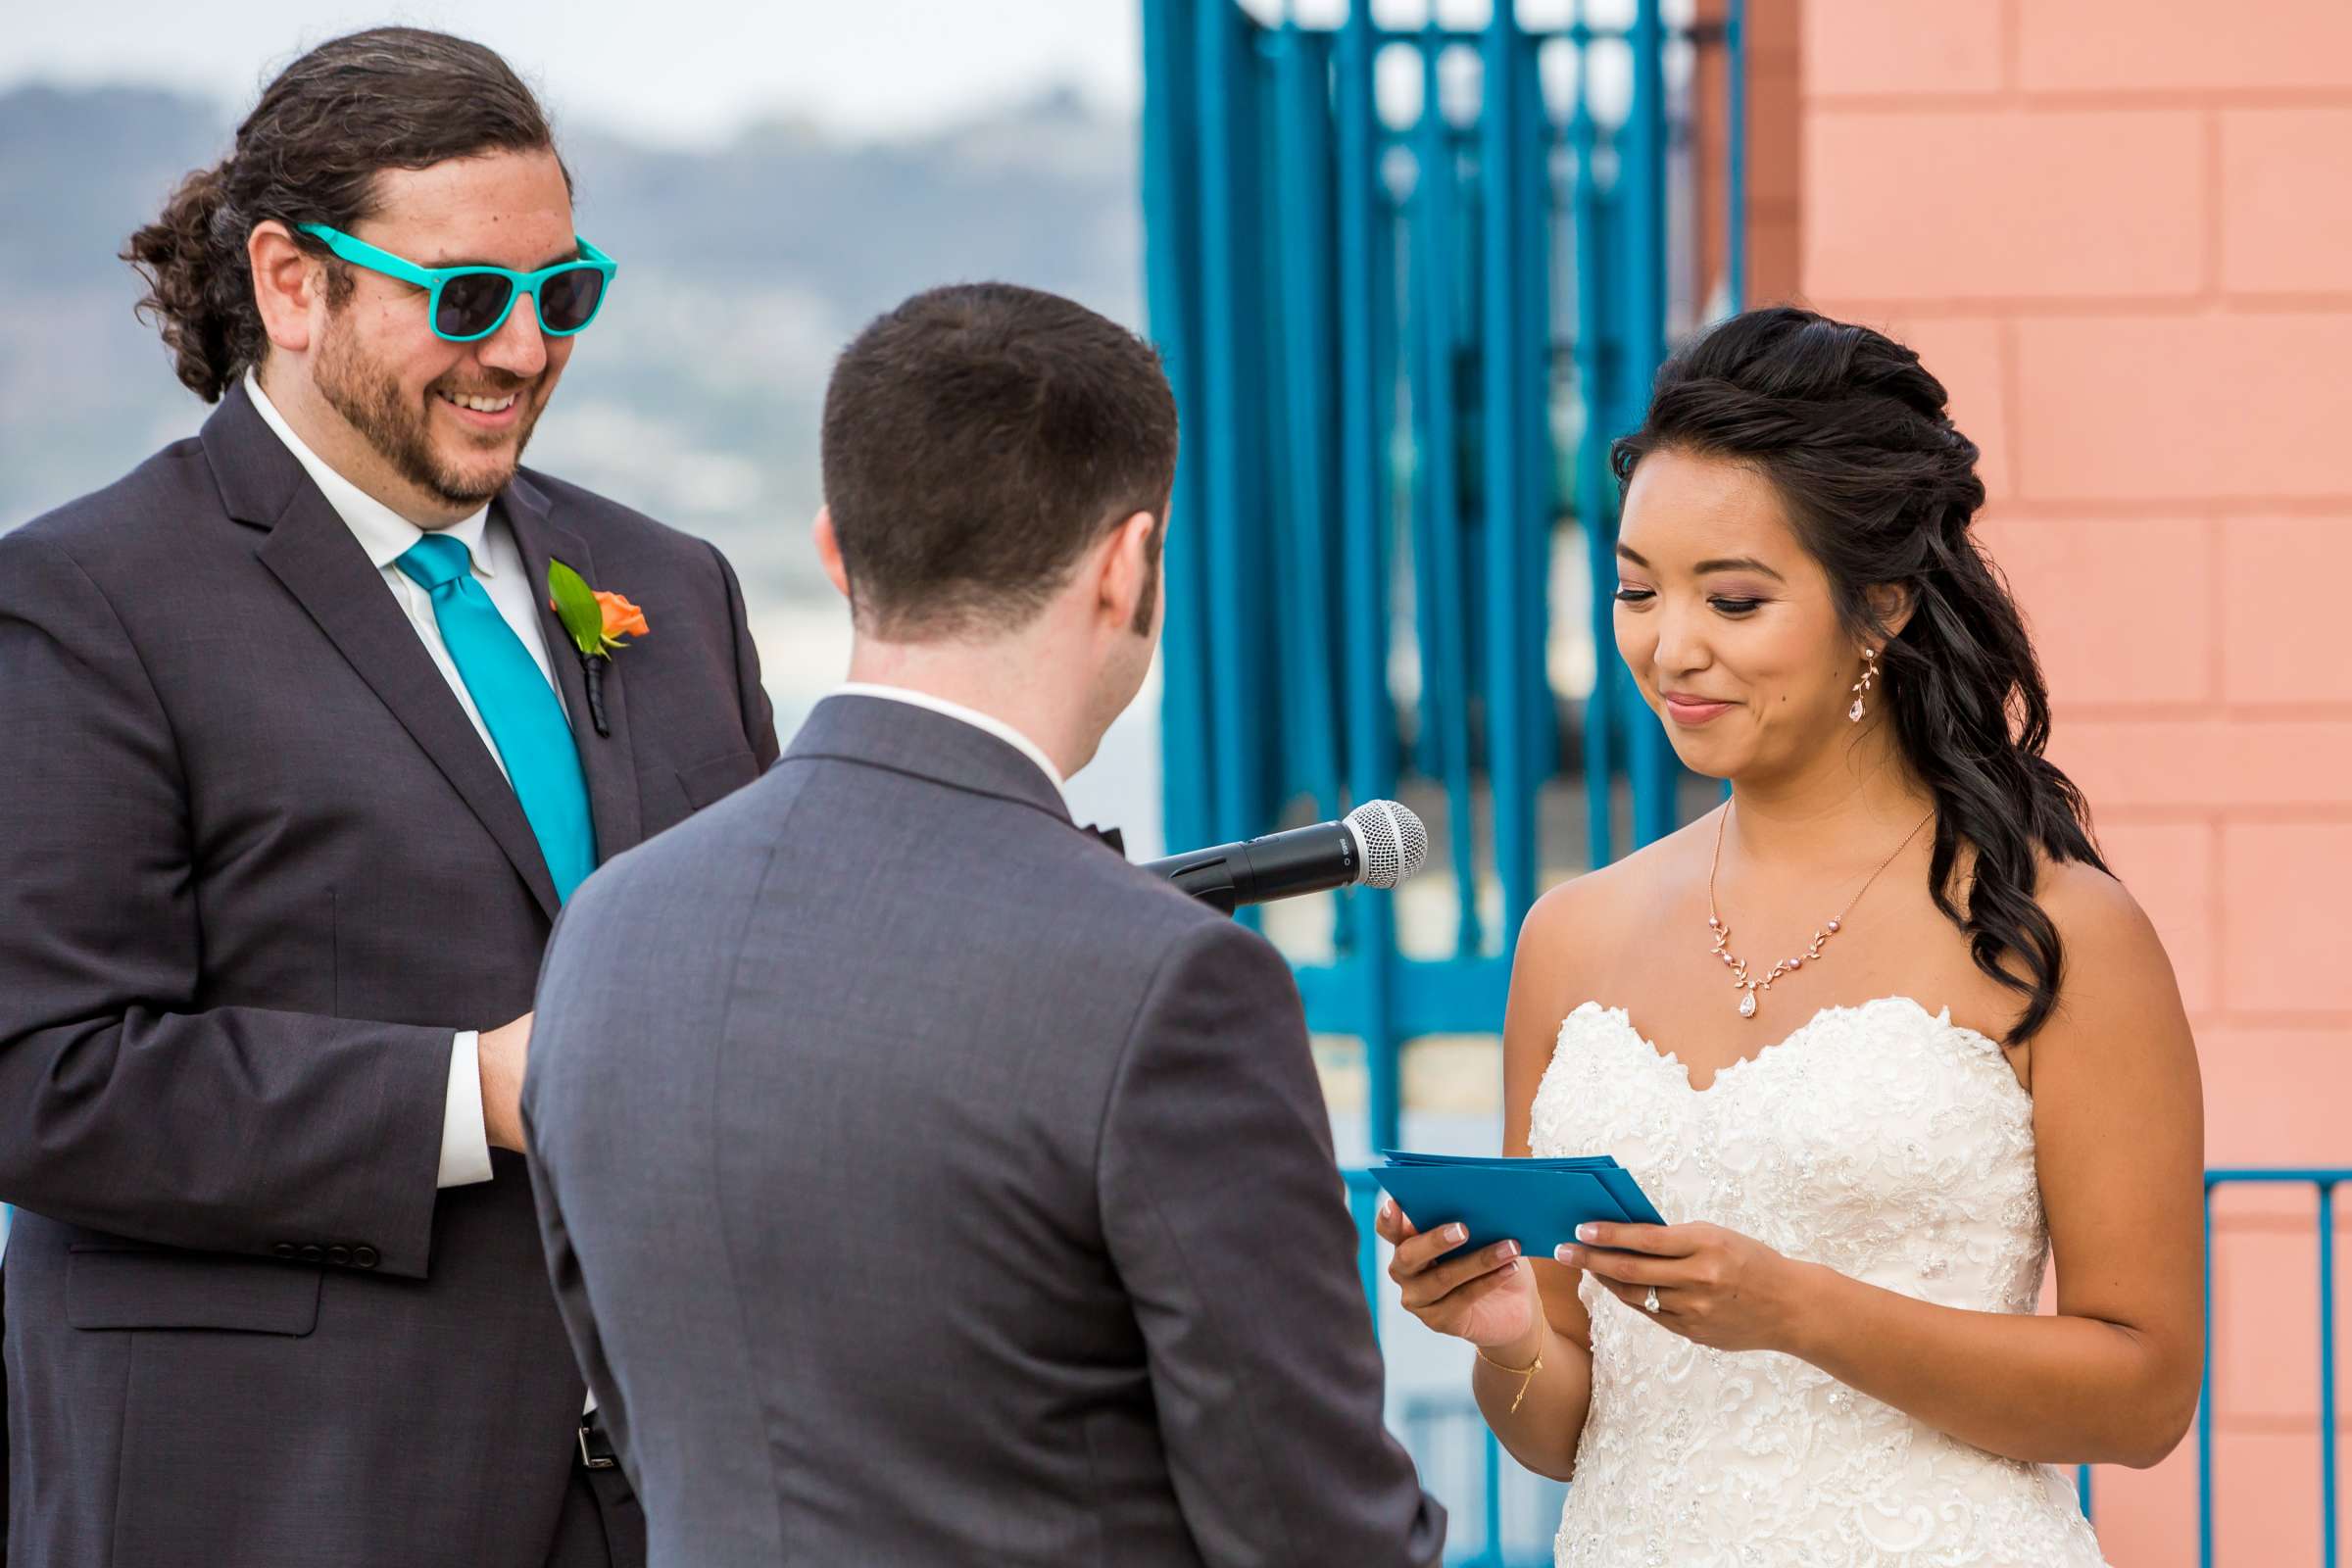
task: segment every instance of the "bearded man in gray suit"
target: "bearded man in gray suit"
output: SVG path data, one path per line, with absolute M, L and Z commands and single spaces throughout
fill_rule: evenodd
M 516 1112 L 540 954 L 561 904 L 594 865 L 755 777 L 776 748 L 734 576 L 712 548 L 518 462 L 612 270 L 573 229 L 570 184 L 538 103 L 495 53 L 444 34 L 386 27 L 323 43 L 271 81 L 220 166 L 194 173 L 130 247 L 184 382 L 219 411 L 123 479 L 0 538 L 0 731 L 15 742 L 0 805 L 0 1199 L 20 1205 L 5 1264 L 11 1568 L 598 1568 L 640 1559 L 642 1521 L 582 1419 L 584 1391 L 546 1282 Z M 558 563 L 641 633 L 594 665 L 546 604 Z M 602 612 L 589 606 L 582 642 L 602 648 Z
M 1143 682 L 1160 627 L 1159 561 L 1176 452 L 1176 410 L 1154 354 L 1134 336 L 1067 300 L 1000 284 L 921 294 L 870 325 L 840 358 L 827 397 L 817 552 L 854 610 L 853 684 L 825 700 L 763 780 L 607 869 L 566 914 L 544 971 L 524 1113 L 549 1257 L 565 1320 L 645 1505 L 656 1565 L 858 1564 L 881 1568 L 1428 1564 L 1439 1558 L 1444 1517 L 1382 1424 L 1382 1375 L 1295 984 L 1264 940 L 1182 896 L 1072 824 L 1060 790 Z

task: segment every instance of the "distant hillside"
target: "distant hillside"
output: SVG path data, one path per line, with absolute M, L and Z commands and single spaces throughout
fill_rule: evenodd
M 583 342 L 529 460 L 716 540 L 768 595 L 815 593 L 804 528 L 816 504 L 815 423 L 829 359 L 858 323 L 915 289 L 935 282 L 1000 276 L 1067 294 L 1131 324 L 1140 322 L 1141 250 L 1134 129 L 1057 95 L 916 141 L 848 145 L 801 125 L 761 125 L 707 155 L 650 148 L 576 123 L 560 131 L 579 184 L 579 228 L 622 263 L 612 305 Z M 114 256 L 185 172 L 219 158 L 233 127 L 229 110 L 150 90 L 25 88 L 0 93 L 0 530 L 111 479 L 167 440 L 193 430 L 207 411 L 175 382 L 158 337 L 132 317 L 136 280 Z

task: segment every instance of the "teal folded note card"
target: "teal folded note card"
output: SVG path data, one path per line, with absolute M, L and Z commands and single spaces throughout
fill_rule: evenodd
M 1469 1230 L 1463 1250 L 1513 1239 L 1528 1255 L 1547 1256 L 1559 1246 L 1574 1241 L 1577 1227 L 1588 1222 L 1660 1224 L 1666 1223 L 1631 1174 L 1606 1155 L 1555 1159 L 1429 1155 L 1383 1151 L 1386 1162 L 1369 1171 L 1420 1233 L 1457 1221 Z

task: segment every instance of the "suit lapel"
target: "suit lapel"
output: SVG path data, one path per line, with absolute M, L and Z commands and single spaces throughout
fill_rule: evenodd
M 553 517 L 545 494 L 519 475 L 502 494 L 498 503 L 514 536 L 537 606 L 554 674 L 568 713 L 588 785 L 600 864 L 641 842 L 641 804 L 627 712 L 626 683 L 621 673 L 627 654 L 610 659 L 601 680 L 610 735 L 599 735 L 592 721 L 582 664 L 577 650 L 547 600 L 548 567 L 552 559 L 572 567 L 593 587 L 599 584 L 588 544 Z
M 517 798 L 394 598 L 346 525 L 287 453 L 282 455 L 303 481 L 292 488 L 258 555 L 262 563 L 283 583 L 436 765 L 505 853 L 552 920 L 558 908 L 556 891 L 541 851 Z

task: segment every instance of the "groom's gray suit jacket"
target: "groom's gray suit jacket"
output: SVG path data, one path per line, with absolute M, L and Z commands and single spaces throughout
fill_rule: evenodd
M 1029 1568 L 1427 1564 L 1438 1559 L 1445 1518 L 1382 1425 L 1382 1375 L 1295 984 L 1274 949 L 1074 829 L 1054 784 L 1014 747 L 956 718 L 883 698 L 827 698 L 763 780 L 608 868 L 569 907 L 549 952 L 524 1106 L 544 1231 L 564 1315 L 647 1510 L 654 1564 Z
M 365 550 L 239 386 L 203 426 L 115 484 L 0 539 L 0 1200 L 21 1204 L 5 1264 L 11 1568 L 545 1568 L 576 1462 L 581 1387 L 548 1286 L 522 1159 L 501 1152 L 491 1183 L 435 1191 L 454 1030 L 500 1025 L 529 1007 L 556 892 L 518 801 Z M 525 473 L 497 501 L 537 582 L 553 557 L 643 605 L 653 631 L 616 656 L 607 679 L 609 737 L 589 725 L 580 669 L 551 615 L 549 645 L 580 746 L 600 850 L 617 853 L 758 774 L 776 748 L 733 575 L 711 548 L 562 481 Z

